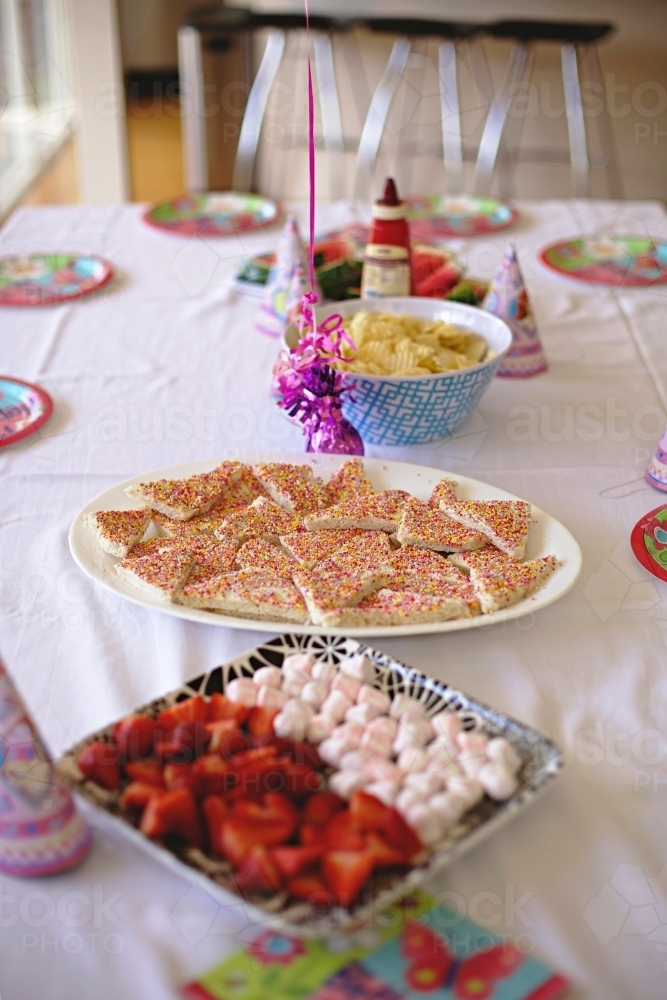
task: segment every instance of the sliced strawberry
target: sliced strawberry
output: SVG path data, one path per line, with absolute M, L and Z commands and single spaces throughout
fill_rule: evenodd
M 227 761 L 214 754 L 205 754 L 195 761 L 192 767 L 195 780 L 193 786 L 198 796 L 227 793 L 234 787 L 238 779 L 232 765 Z
M 314 846 L 322 843 L 322 831 L 321 827 L 310 823 L 302 823 L 299 828 L 299 839 L 301 844 L 305 846 Z
M 356 826 L 349 810 L 346 809 L 337 813 L 328 823 L 324 829 L 324 842 L 328 850 L 353 851 L 362 851 L 366 846 L 365 840 Z
M 285 842 L 290 836 L 289 828 L 285 824 L 259 822 L 240 816 L 233 816 L 223 822 L 220 837 L 220 851 L 232 864 L 236 865 L 240 864 L 243 858 L 254 845 L 259 843 L 267 847 L 276 846 Z
M 124 761 L 146 760 L 153 752 L 157 727 L 155 720 L 147 716 L 133 715 L 120 720 L 114 727 L 114 738 Z
M 139 808 L 143 809 L 153 795 L 160 794 L 160 790 L 153 785 L 137 782 L 132 782 L 124 790 L 121 797 L 121 804 L 123 808 L 132 809 Z
M 209 700 L 207 707 L 207 718 L 209 722 L 228 719 L 233 719 L 237 727 L 241 726 L 248 716 L 250 710 L 247 706 L 238 704 L 230 700 L 220 693 L 214 693 Z
M 166 731 L 173 729 L 179 724 L 187 722 L 205 722 L 207 718 L 207 704 L 199 694 L 179 702 L 171 707 L 160 712 L 158 718 L 158 725 Z
M 125 770 L 128 776 L 134 781 L 153 785 L 159 788 L 165 788 L 163 769 L 163 765 L 153 762 L 128 762 L 125 766 Z
M 376 831 L 372 831 L 367 833 L 365 838 L 367 847 L 373 856 L 375 867 L 388 867 L 409 864 L 408 859 L 398 850 L 386 841 L 384 837 Z
M 374 858 L 370 851 L 336 850 L 325 854 L 322 861 L 322 875 L 336 902 L 342 906 L 350 906 L 357 897 L 372 872 L 374 865 Z
M 167 789 L 171 790 L 181 787 L 188 787 L 194 790 L 196 783 L 196 776 L 193 768 L 193 764 L 166 764 L 164 768 L 164 782 Z
M 387 821 L 388 807 L 374 796 L 362 790 L 355 791 L 350 800 L 350 813 L 357 827 L 363 831 L 384 829 Z
M 272 848 L 269 853 L 283 876 L 287 878 L 292 878 L 299 875 L 316 864 L 324 853 L 324 845 L 308 847 L 300 846 L 284 846 Z
M 156 751 L 159 757 L 166 763 L 189 763 L 204 753 L 209 743 L 209 737 L 201 721 L 190 720 L 179 723 L 167 732 L 157 744 Z
M 316 906 L 326 906 L 332 904 L 332 896 L 321 877 L 314 873 L 302 875 L 292 879 L 287 883 L 287 889 L 291 894 Z
M 203 841 L 201 825 L 195 801 L 190 789 L 182 787 L 170 791 L 158 792 L 149 799 L 141 819 L 140 828 L 145 835 L 153 839 L 161 839 L 171 834 L 176 834 L 183 838 L 189 846 L 201 847 Z
M 274 811 L 285 823 L 290 825 L 293 833 L 296 828 L 299 821 L 300 815 L 298 810 L 295 806 L 285 795 L 275 792 L 268 791 L 264 796 L 264 803 L 266 807 Z
M 229 810 L 227 805 L 221 797 L 217 795 L 207 795 L 201 803 L 201 807 L 208 835 L 208 841 L 210 850 L 215 854 L 221 854 L 220 845 L 220 840 L 223 822 L 229 817 Z
M 315 793 L 309 797 L 305 803 L 303 814 L 303 818 L 305 822 L 317 824 L 325 824 L 338 812 L 345 806 L 345 801 L 333 792 L 329 791 L 324 791 Z
M 221 743 L 225 734 L 229 732 L 236 731 L 240 732 L 234 719 L 224 719 L 211 722 L 204 723 L 204 731 L 208 739 L 208 749 L 212 752 L 218 752 Z
M 325 784 L 324 776 L 319 772 L 312 769 L 307 763 L 289 763 L 284 772 L 284 787 L 285 793 L 295 798 L 301 798 L 306 795 L 321 791 Z
M 414 830 L 409 826 L 402 816 L 394 807 L 388 808 L 386 824 L 383 831 L 387 841 L 407 858 L 410 859 L 425 849 Z
M 256 844 L 248 852 L 242 860 L 235 874 L 236 885 L 243 895 L 248 892 L 277 892 L 281 887 L 282 880 L 280 872 L 264 845 Z
M 106 789 L 112 791 L 118 788 L 121 782 L 119 763 L 119 752 L 115 744 L 102 741 L 95 741 L 84 748 L 77 757 L 77 764 L 85 777 Z
M 317 769 L 322 767 L 323 763 L 315 747 L 307 743 L 299 741 L 291 741 L 290 755 L 295 764 L 305 765 L 312 769 Z
M 266 737 L 273 733 L 273 721 L 279 710 L 260 706 L 254 706 L 250 710 L 246 723 L 249 731 L 253 737 L 261 739 Z
M 254 741 L 251 735 L 237 728 L 228 731 L 220 733 L 215 747 L 211 746 L 210 749 L 215 751 L 224 759 L 230 761 L 234 758 L 240 755 L 244 755 L 254 747 Z

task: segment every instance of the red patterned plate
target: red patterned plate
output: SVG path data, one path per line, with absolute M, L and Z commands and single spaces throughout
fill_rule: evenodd
M 40 387 L 9 376 L 0 376 L 0 447 L 12 444 L 38 431 L 48 420 L 52 414 L 53 404 L 49 395 Z

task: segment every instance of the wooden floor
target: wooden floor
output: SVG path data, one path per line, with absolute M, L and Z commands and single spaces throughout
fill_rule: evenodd
M 166 199 L 182 193 L 184 188 L 182 156 L 180 111 L 178 101 L 139 100 L 127 103 L 127 130 L 131 193 L 131 201 L 151 202 Z M 73 204 L 79 202 L 76 159 L 76 136 L 66 143 L 46 170 L 22 200 L 23 205 L 57 204 Z

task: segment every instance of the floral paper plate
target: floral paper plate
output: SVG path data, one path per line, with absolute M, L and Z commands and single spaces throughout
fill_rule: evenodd
M 46 422 L 52 414 L 53 406 L 50 396 L 38 386 L 7 376 L 0 375 L 0 447 L 12 444 L 38 431 Z
M 99 289 L 110 281 L 113 275 L 112 267 L 101 258 L 92 255 L 62 254 L 36 254 L 0 257 L 0 305 L 23 306 L 48 305 L 78 298 Z
M 258 195 L 233 192 L 211 192 L 182 196 L 154 206 L 143 217 L 148 224 L 171 233 L 188 236 L 194 235 L 227 236 L 266 227 L 277 221 L 282 214 L 280 207 L 276 202 Z
M 663 504 L 642 517 L 632 530 L 631 537 L 631 548 L 636 558 L 647 571 L 662 581 L 667 582 L 667 505 Z
M 570 278 L 595 284 L 629 287 L 650 285 L 667 282 L 667 241 L 655 240 L 648 237 L 608 235 L 585 237 L 552 244 L 541 253 L 541 260 L 546 266 Z
M 420 239 L 435 236 L 466 237 L 479 235 L 504 229 L 512 225 L 518 217 L 518 212 L 509 204 L 492 198 L 465 196 L 458 197 L 434 195 L 408 197 L 409 215 L 413 236 Z

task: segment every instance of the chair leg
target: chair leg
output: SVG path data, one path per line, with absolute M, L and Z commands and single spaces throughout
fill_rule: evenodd
M 588 198 L 590 191 L 590 168 L 578 65 L 578 55 L 576 45 L 564 43 L 561 47 L 561 60 L 571 160 L 573 193 L 576 198 Z
M 343 132 L 336 80 L 331 39 L 328 34 L 315 34 L 313 45 L 319 97 L 323 123 L 323 135 L 325 150 L 330 151 L 344 151 Z
M 597 46 L 591 45 L 584 49 L 582 55 L 582 67 L 586 72 L 587 78 L 592 82 L 596 83 L 598 91 L 602 94 L 603 107 L 601 113 L 597 117 L 597 131 L 602 153 L 605 159 L 605 171 L 609 197 L 613 199 L 620 199 L 624 197 L 622 180 L 612 125 L 606 98 L 606 91 L 602 74 Z
M 190 25 L 179 28 L 178 41 L 179 75 L 181 83 L 181 113 L 185 185 L 188 192 L 205 191 L 209 188 L 206 133 L 206 119 L 204 115 L 204 86 L 200 32 Z
M 283 30 L 272 30 L 269 34 L 264 54 L 250 91 L 240 132 L 233 177 L 233 189 L 239 191 L 250 191 L 252 187 L 255 161 L 263 122 L 271 89 L 284 53 L 286 36 Z
M 332 201 L 345 197 L 345 174 L 341 157 L 344 152 L 344 138 L 336 79 L 331 36 L 323 33 L 316 33 L 313 44 L 318 91 L 322 120 L 324 146 L 328 156 L 329 192 Z
M 463 160 L 459 103 L 457 79 L 457 55 L 455 43 L 444 39 L 439 45 L 439 70 L 443 151 L 446 176 L 446 189 L 449 194 L 460 194 L 463 189 Z
M 489 194 L 500 150 L 509 110 L 512 103 L 515 86 L 523 77 L 526 66 L 530 61 L 528 47 L 522 43 L 516 43 L 511 52 L 502 83 L 494 98 L 488 113 L 480 143 L 474 177 L 473 188 L 474 194 Z
M 364 197 L 368 195 L 373 171 L 391 103 L 409 55 L 411 46 L 410 40 L 406 38 L 397 38 L 394 43 L 391 54 L 380 81 L 371 101 L 362 132 L 358 149 L 354 188 L 354 197 Z
M 517 163 L 525 116 L 516 113 L 516 103 L 521 95 L 517 92 L 519 87 L 523 83 L 530 87 L 535 46 L 529 43 L 527 47 L 526 59 L 522 70 L 518 78 L 513 82 L 506 126 L 502 137 L 498 160 L 498 189 L 500 197 L 507 200 L 515 195 L 514 184 L 515 167 Z

